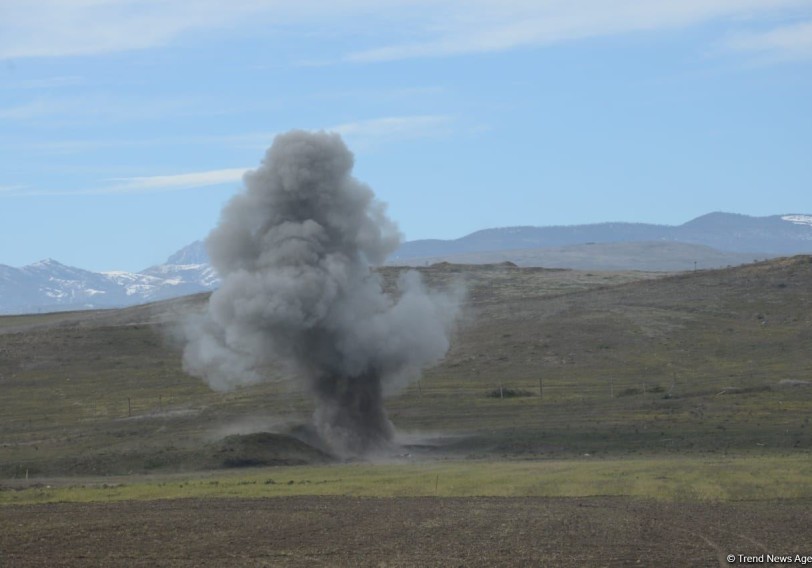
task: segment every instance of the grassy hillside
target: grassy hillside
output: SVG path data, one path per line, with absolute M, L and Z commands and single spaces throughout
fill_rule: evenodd
M 756 453 L 760 455 L 804 453 L 812 449 L 809 419 L 812 409 L 812 298 L 812 257 L 793 257 L 722 270 L 691 272 L 668 276 L 639 273 L 594 273 L 495 266 L 438 265 L 421 269 L 430 284 L 441 286 L 463 279 L 468 284 L 468 303 L 448 358 L 416 384 L 388 399 L 387 407 L 410 452 L 424 455 L 496 458 L 647 455 L 692 452 Z M 204 306 L 205 295 L 122 310 L 0 317 L 0 476 L 77 474 L 185 470 L 226 466 L 235 442 L 222 441 L 228 435 L 267 430 L 282 431 L 307 421 L 312 409 L 306 396 L 283 382 L 272 382 L 223 394 L 211 392 L 200 380 L 184 375 L 172 329 L 184 313 Z M 321 458 L 289 440 L 272 463 L 311 463 Z M 400 269 L 385 268 L 383 275 L 389 283 Z
M 637 242 L 621 242 L 576 244 L 562 247 L 497 250 L 486 250 L 481 252 L 455 253 L 434 257 L 412 258 L 404 260 L 407 265 L 418 266 L 443 261 L 468 264 L 511 262 L 524 267 L 555 267 L 582 270 L 608 270 L 681 271 L 695 269 L 719 268 L 753 262 L 757 259 L 773 258 L 781 255 L 776 254 L 733 252 L 726 252 L 702 245 L 670 241 L 641 241 Z

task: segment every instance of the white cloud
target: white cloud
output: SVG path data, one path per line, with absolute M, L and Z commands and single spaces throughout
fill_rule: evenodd
M 121 148 L 143 148 L 170 147 L 179 145 L 188 146 L 192 145 L 199 146 L 219 147 L 247 149 L 261 151 L 269 146 L 275 135 L 274 133 L 254 133 L 250 134 L 224 135 L 192 135 L 178 136 L 168 135 L 151 138 L 89 138 L 81 139 L 13 140 L 0 138 L 0 150 L 23 150 L 29 153 L 41 155 L 65 155 L 89 153 L 100 149 Z
M 740 33 L 733 35 L 723 42 L 723 46 L 731 50 L 751 52 L 771 58 L 781 59 L 812 58 L 812 20 L 771 29 L 767 31 L 759 32 Z
M 236 30 L 242 24 L 251 25 L 261 21 L 267 25 L 324 21 L 347 13 L 350 17 L 357 16 L 359 10 L 370 10 L 376 5 L 372 0 L 342 0 L 331 2 L 315 0 L 302 0 L 295 2 L 284 0 L 198 0 L 88 0 L 1 0 L 0 5 L 0 59 L 32 57 L 53 57 L 100 54 L 165 46 L 190 33 L 209 30 Z
M 266 37 L 279 25 L 289 34 L 353 38 L 362 36 L 368 46 L 348 53 L 343 59 L 355 61 L 377 61 L 505 50 L 584 38 L 697 25 L 722 19 L 739 21 L 791 14 L 789 10 L 809 10 L 809 0 L 466 0 L 302 0 L 295 2 L 280 0 L 197 0 L 193 3 L 183 0 L 1 0 L 0 5 L 0 58 L 82 55 L 165 46 L 190 33 L 218 30 L 218 34 L 236 34 L 261 25 Z
M 0 150 L 20 149 L 44 155 L 63 155 L 90 152 L 103 148 L 129 148 L 183 145 L 190 145 L 247 149 L 260 152 L 269 147 L 278 132 L 268 131 L 236 134 L 166 136 L 151 138 L 53 139 L 32 141 L 10 140 L 0 140 Z M 327 127 L 326 130 L 337 132 L 348 139 L 354 147 L 356 144 L 375 145 L 403 140 L 438 136 L 448 134 L 453 126 L 453 117 L 445 115 L 405 115 L 361 120 Z M 4 111 L 0 110 L 0 119 Z
M 168 175 L 122 178 L 111 180 L 118 183 L 98 190 L 88 190 L 88 193 L 103 193 L 107 194 L 128 193 L 141 193 L 183 190 L 239 182 L 248 168 L 231 168 L 225 169 Z
M 110 179 L 98 186 L 75 190 L 58 191 L 27 189 L 21 185 L 0 186 L 0 195 L 12 196 L 105 195 L 142 193 L 154 193 L 185 190 L 225 184 L 239 184 L 245 172 L 251 168 L 243 167 L 164 175 L 118 178 Z M 375 118 L 340 124 L 326 129 L 341 134 L 354 148 L 362 150 L 400 141 L 447 135 L 453 126 L 453 117 L 445 115 L 414 115 Z M 236 145 L 256 145 L 258 149 L 266 149 L 277 133 L 257 133 L 238 135 L 201 137 L 197 139 L 185 138 L 185 143 L 196 142 L 211 144 Z M 146 141 L 124 141 L 71 141 L 55 142 L 53 147 L 47 145 L 46 150 L 93 148 L 95 144 L 140 144 Z M 153 145 L 158 141 L 147 141 Z
M 449 116 L 443 115 L 418 115 L 414 116 L 400 116 L 386 117 L 341 124 L 329 128 L 326 130 L 337 132 L 350 141 L 352 146 L 361 149 L 373 147 L 383 144 L 404 140 L 439 136 L 449 133 L 453 118 Z
M 228 22 L 227 9 L 214 10 L 213 2 L 196 2 L 194 6 L 177 1 L 161 2 L 153 0 L 39 0 L 35 3 L 28 0 L 3 0 L 0 15 L 0 59 L 49 56 L 84 55 L 153 47 L 164 45 L 185 31 L 213 25 L 211 19 L 217 17 L 224 23 Z
M 411 41 L 386 45 L 351 53 L 346 58 L 351 61 L 380 61 L 498 51 L 550 44 L 586 38 L 684 27 L 724 19 L 743 19 L 778 13 L 789 8 L 809 5 L 803 0 L 614 0 L 610 2 L 603 0 L 517 0 L 496 3 L 486 0 L 472 1 L 464 3 L 445 2 L 442 9 L 429 11 L 417 38 Z
M 224 169 L 166 175 L 120 178 L 115 178 L 100 186 L 75 190 L 58 191 L 33 189 L 24 191 L 24 186 L 7 186 L 6 196 L 58 196 L 81 195 L 116 195 L 146 193 L 157 193 L 193 189 L 218 185 L 239 183 L 248 168 L 230 168 Z

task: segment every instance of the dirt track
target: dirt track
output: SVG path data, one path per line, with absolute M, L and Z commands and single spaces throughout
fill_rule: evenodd
M 615 498 L 557 499 L 523 498 L 403 498 L 296 497 L 258 500 L 201 499 L 103 504 L 65 504 L 0 507 L 0 567 L 169 566 L 176 567 L 271 566 L 720 566 L 727 554 L 812 554 L 812 503 L 673 504 Z

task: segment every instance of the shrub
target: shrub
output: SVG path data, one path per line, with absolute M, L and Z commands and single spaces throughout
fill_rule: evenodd
M 523 389 L 501 388 L 496 388 L 488 392 L 486 396 L 493 398 L 504 398 L 525 397 L 530 397 L 536 395 L 531 391 Z

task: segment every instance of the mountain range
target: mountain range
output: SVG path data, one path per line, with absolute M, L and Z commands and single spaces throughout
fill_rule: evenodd
M 718 212 L 702 216 L 677 226 L 636 223 L 608 223 L 547 227 L 512 227 L 481 230 L 455 240 L 417 240 L 404 243 L 389 259 L 389 265 L 418 265 L 443 261 L 464 263 L 513 262 L 518 265 L 595 270 L 658 270 L 673 271 L 738 265 L 758 259 L 812 252 L 812 214 L 793 214 L 758 217 Z M 21 268 L 0 265 L 0 314 L 11 314 L 116 307 L 145 303 L 215 289 L 218 283 L 217 275 L 211 266 L 202 241 L 197 241 L 172 254 L 166 262 L 135 273 L 119 271 L 97 273 L 64 265 L 50 258 Z
M 164 264 L 153 266 L 139 272 L 112 271 L 99 273 L 64 265 L 53 259 L 46 259 L 21 268 L 0 265 L 0 314 L 11 314 L 120 307 L 167 299 L 214 289 L 219 282 L 214 270 L 209 264 L 202 241 L 197 241 L 170 256 Z
M 615 222 L 567 226 L 494 228 L 477 231 L 461 238 L 452 240 L 417 240 L 404 243 L 389 261 L 397 263 L 411 259 L 444 256 L 475 252 L 551 248 L 600 243 L 653 242 L 694 244 L 713 248 L 720 251 L 753 254 L 788 255 L 809 252 L 812 247 L 812 215 L 793 214 L 758 217 L 727 213 L 715 212 L 697 218 L 678 226 L 638 223 Z

